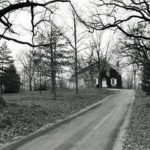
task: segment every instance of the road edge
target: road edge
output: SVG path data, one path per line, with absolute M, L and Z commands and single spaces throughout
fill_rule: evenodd
M 34 132 L 28 135 L 17 141 L 16 141 L 4 146 L 5 147 L 0 148 L 0 150 L 15 150 L 21 146 L 29 141 L 34 139 L 40 136 L 41 136 L 46 133 L 64 124 L 68 122 L 85 113 L 92 109 L 93 109 L 99 106 L 110 97 L 116 94 L 112 94 L 104 98 L 98 102 L 93 104 L 70 116 L 65 119 L 59 121 L 53 124 L 52 123 L 45 125 L 47 126 L 42 127 Z
M 112 149 L 113 150 L 122 150 L 124 143 L 126 139 L 127 128 L 130 121 L 130 117 L 132 109 L 133 103 L 135 99 L 135 90 L 132 98 L 131 101 L 131 102 L 129 106 L 128 110 L 126 114 L 123 122 L 119 130 L 119 133 L 115 141 L 115 143 Z

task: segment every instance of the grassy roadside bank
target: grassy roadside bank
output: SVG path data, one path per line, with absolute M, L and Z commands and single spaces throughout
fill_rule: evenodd
M 150 96 L 146 96 L 142 91 L 137 91 L 135 96 L 135 100 L 132 107 L 132 111 L 131 113 L 129 127 L 128 125 L 127 131 L 126 140 L 124 144 L 123 150 L 150 150 Z
M 109 95 L 114 93 L 114 91 L 109 91 L 96 89 L 94 90 L 82 90 L 78 96 L 74 95 L 74 91 L 65 90 L 67 91 L 60 91 L 58 94 L 58 101 L 53 101 L 50 97 L 49 98 L 47 93 L 42 93 L 44 94 L 40 95 L 37 93 L 21 93 L 18 95 L 16 94 L 4 95 L 5 98 L 9 103 L 2 114 L 0 116 L 0 145 L 2 146 L 3 144 L 17 140 L 22 136 L 25 136 L 33 132 L 48 123 L 54 123 L 58 120 L 64 119 L 65 118 L 83 109 L 88 106 L 101 100 L 105 97 Z

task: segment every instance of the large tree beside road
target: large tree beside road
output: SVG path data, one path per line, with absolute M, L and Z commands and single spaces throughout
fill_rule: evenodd
M 150 47 L 149 49 L 150 42 L 147 40 L 139 38 L 133 37 L 122 36 L 119 41 L 119 44 L 117 46 L 118 52 L 120 56 L 128 58 L 128 64 L 132 64 L 134 67 L 134 73 L 138 73 L 140 69 L 140 74 L 142 82 L 142 86 L 143 90 L 149 93 L 150 85 L 150 51 Z M 130 31 L 131 33 L 136 31 L 136 33 L 141 34 L 139 33 L 144 33 L 144 28 L 147 26 L 141 26 L 141 25 L 135 30 L 136 29 L 131 29 Z

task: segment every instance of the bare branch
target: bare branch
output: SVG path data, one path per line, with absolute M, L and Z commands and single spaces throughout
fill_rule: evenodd
M 7 40 L 10 40 L 16 42 L 20 44 L 26 44 L 29 46 L 34 47 L 41 46 L 39 45 L 35 45 L 34 42 L 34 38 L 37 32 L 39 24 L 43 22 L 45 22 L 48 20 L 45 18 L 46 14 L 47 16 L 53 13 L 53 8 L 55 8 L 56 7 L 52 4 L 58 3 L 68 3 L 66 2 L 70 3 L 70 0 L 50 0 L 46 2 L 34 1 L 32 0 L 31 2 L 30 0 L 22 2 L 23 1 L 18 2 L 14 2 L 10 3 L 11 2 L 7 1 L 8 0 L 0 2 L 1 6 L 0 13 L 0 25 L 1 23 L 3 28 L 4 26 L 4 32 L 3 30 L 1 34 L 0 32 L 0 36 L 1 40 L 3 38 Z M 26 10 L 23 8 L 29 8 L 31 16 L 31 24 L 32 40 L 32 44 L 29 42 L 21 41 L 12 37 L 11 37 L 10 33 L 8 37 L 7 33 L 9 32 L 13 34 L 17 34 L 15 30 L 13 28 L 13 24 L 11 19 L 9 19 L 10 14 L 18 10 L 22 11 Z M 44 16 L 39 16 L 40 20 L 39 20 L 36 22 L 34 21 L 38 19 L 34 19 L 35 17 L 37 18 L 36 15 L 40 15 L 41 14 Z M 34 10 L 38 7 L 41 7 L 43 10 L 39 12 Z M 52 7 L 49 7 L 50 4 L 50 6 L 52 5 Z M 48 45 L 47 43 L 46 45 Z

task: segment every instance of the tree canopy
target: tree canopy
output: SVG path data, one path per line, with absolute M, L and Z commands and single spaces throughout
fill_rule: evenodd
M 91 2 L 94 8 L 90 16 L 87 20 L 83 18 L 82 18 L 78 15 L 79 18 L 81 22 L 87 25 L 87 27 L 91 28 L 95 30 L 117 29 L 119 30 L 126 35 L 130 37 L 135 37 L 144 39 L 149 40 L 150 38 L 148 33 L 144 34 L 138 34 L 135 32 L 131 32 L 133 33 L 127 32 L 132 28 L 136 28 L 139 24 L 143 24 L 147 26 L 148 27 L 144 29 L 147 30 L 148 30 L 149 23 L 150 19 L 150 1 L 148 0 L 100 0 L 92 2 Z
M 34 37 L 38 34 L 38 30 L 43 23 L 44 22 L 49 22 L 50 20 L 48 19 L 51 14 L 53 14 L 56 8 L 57 7 L 53 4 L 59 3 L 63 3 L 67 2 L 70 3 L 70 0 L 47 0 L 43 1 L 37 0 L 13 0 L 7 1 L 9 0 L 4 0 L 0 2 L 0 25 L 1 29 L 0 34 L 0 38 L 3 39 L 9 40 L 22 44 L 26 44 L 33 47 L 41 46 L 37 44 L 34 44 Z M 16 26 L 14 21 L 13 14 L 19 10 L 19 11 L 26 11 L 30 16 L 31 20 L 26 20 L 26 21 L 31 23 L 31 26 L 30 31 L 32 35 L 32 42 L 24 41 L 18 39 L 13 37 L 14 36 L 18 35 L 21 33 L 17 33 Z

